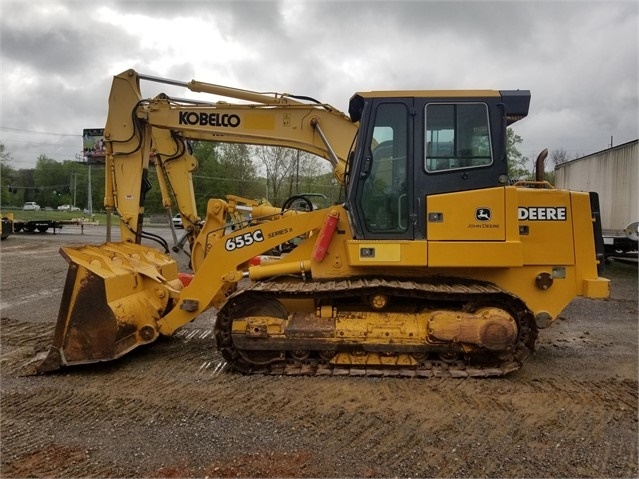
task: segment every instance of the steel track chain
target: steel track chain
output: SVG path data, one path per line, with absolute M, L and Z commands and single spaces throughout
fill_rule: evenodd
M 537 336 L 536 326 L 533 315 L 519 299 L 490 283 L 442 278 L 427 283 L 410 280 L 386 280 L 377 278 L 307 283 L 294 281 L 288 282 L 258 282 L 231 295 L 219 312 L 215 327 L 215 335 L 219 350 L 233 368 L 243 373 L 275 375 L 398 377 L 439 378 L 494 377 L 503 376 L 519 369 L 525 360 L 532 354 Z M 337 365 L 317 359 L 297 360 L 292 358 L 278 359 L 268 364 L 252 364 L 248 357 L 234 347 L 231 335 L 231 329 L 235 311 L 247 301 L 257 301 L 269 298 L 277 299 L 308 296 L 313 298 L 324 297 L 332 299 L 370 294 L 378 291 L 391 292 L 397 296 L 449 302 L 455 301 L 462 305 L 471 302 L 491 302 L 511 312 L 518 323 L 518 339 L 512 351 L 500 354 L 499 363 L 486 366 L 473 362 L 470 356 L 450 362 L 439 360 L 424 360 L 413 366 L 385 366 Z

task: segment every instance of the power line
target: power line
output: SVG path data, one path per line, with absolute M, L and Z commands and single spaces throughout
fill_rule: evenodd
M 21 133 L 40 134 L 44 134 L 60 136 L 81 137 L 83 136 L 80 134 L 73 134 L 53 132 L 48 132 L 31 130 L 12 128 L 8 127 L 0 126 L 0 130 L 4 130 L 9 131 Z
M 57 142 L 53 143 L 49 141 L 34 141 L 33 137 L 29 138 L 19 139 L 12 139 L 0 138 L 0 141 L 5 145 L 5 149 L 18 148 L 23 150 L 26 148 L 42 148 L 46 147 L 55 148 L 75 148 L 75 145 L 81 146 L 76 139 L 67 138 L 61 139 Z M 82 148 L 78 148 L 78 151 Z

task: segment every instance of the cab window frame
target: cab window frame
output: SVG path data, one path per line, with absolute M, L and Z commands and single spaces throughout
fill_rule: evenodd
M 469 169 L 490 167 L 494 162 L 489 106 L 486 102 L 476 101 L 472 102 L 454 101 L 430 102 L 424 106 L 424 150 L 423 169 L 428 174 L 434 174 Z M 483 108 L 472 113 L 469 108 L 477 109 L 478 105 Z M 433 111 L 428 109 L 436 109 L 440 111 Z M 433 127 L 429 131 L 429 125 Z

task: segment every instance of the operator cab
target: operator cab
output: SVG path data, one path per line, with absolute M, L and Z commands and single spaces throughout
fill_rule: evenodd
M 527 115 L 530 99 L 530 91 L 503 91 L 481 90 L 466 91 L 367 92 L 354 94 L 348 108 L 353 122 L 360 122 L 357 145 L 351 166 L 346 202 L 357 237 L 361 239 L 422 239 L 426 237 L 425 205 L 428 195 L 501 186 L 508 184 L 506 150 L 506 127 Z

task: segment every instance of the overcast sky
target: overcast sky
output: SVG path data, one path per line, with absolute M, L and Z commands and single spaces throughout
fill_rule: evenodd
M 11 165 L 16 169 L 33 167 L 39 154 L 58 160 L 73 159 L 82 151 L 81 129 L 104 127 L 111 77 L 130 68 L 148 74 L 186 81 L 193 79 L 258 91 L 274 91 L 311 96 L 347 112 L 348 100 L 355 91 L 415 89 L 530 89 L 532 94 L 529 116 L 512 127 L 524 140 L 519 150 L 531 159 L 544 148 L 582 155 L 609 148 L 612 136 L 615 146 L 638 138 L 638 54 L 639 4 L 636 0 L 588 2 L 578 1 L 464 1 L 355 1 L 351 2 L 309 1 L 162 1 L 0 0 L 1 60 L 0 140 L 13 158 Z

